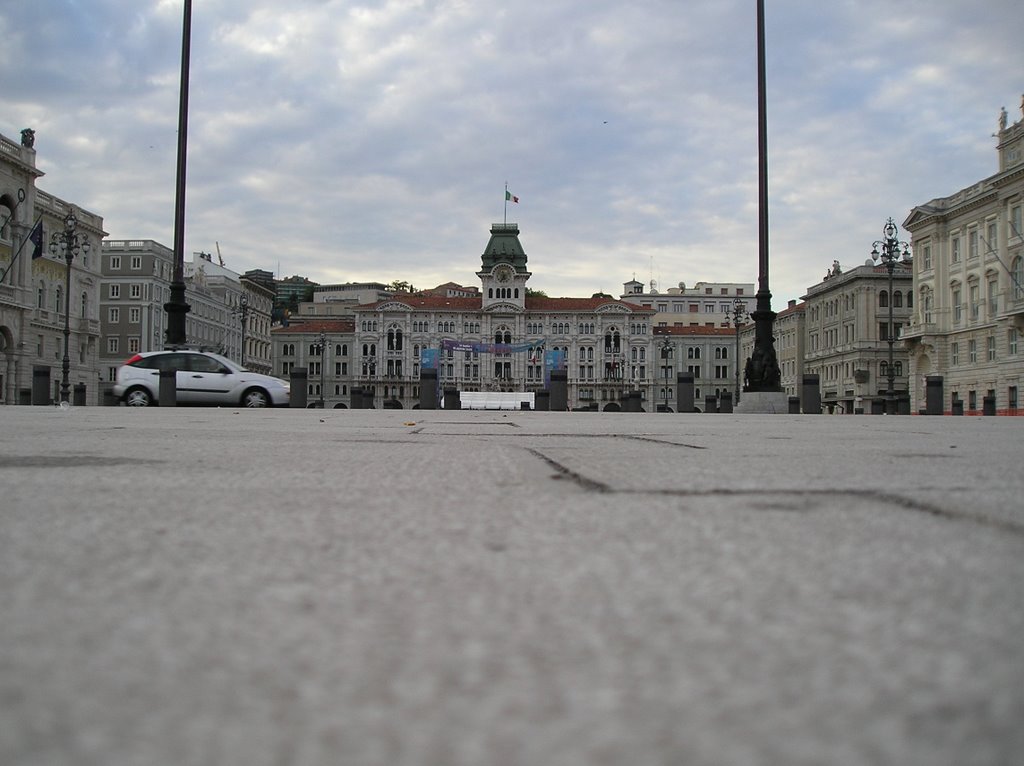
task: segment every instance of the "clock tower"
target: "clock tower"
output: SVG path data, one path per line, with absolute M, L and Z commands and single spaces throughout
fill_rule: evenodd
M 519 240 L 518 223 L 494 223 L 491 229 L 491 236 L 485 251 L 481 257 L 481 270 L 476 273 L 481 280 L 482 296 L 482 309 L 487 310 L 506 310 L 518 312 L 525 310 L 526 283 L 531 274 L 527 269 L 527 257 Z

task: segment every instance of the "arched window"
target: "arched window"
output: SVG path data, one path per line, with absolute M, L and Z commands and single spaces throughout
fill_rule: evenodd
M 1015 300 L 1019 300 L 1024 297 L 1024 257 L 1018 256 L 1013 261 L 1011 270 L 1013 278 L 1013 292 Z
M 84 318 L 88 318 L 88 295 L 85 291 L 81 295 L 81 316 L 84 320 Z
M 894 373 L 896 377 L 902 377 L 903 373 L 903 368 L 902 361 L 895 361 L 893 366 L 894 368 Z
M 61 285 L 57 285 L 55 291 L 55 296 L 54 309 L 57 314 L 63 313 L 64 308 L 64 304 Z
M 889 296 L 887 291 L 883 290 L 879 292 L 878 307 L 888 307 L 889 303 Z
M 45 309 L 45 282 L 40 281 L 37 293 L 37 308 L 41 309 Z
M 902 308 L 903 302 L 903 297 L 902 292 L 898 291 L 894 291 L 892 296 L 893 302 L 893 306 L 896 308 Z

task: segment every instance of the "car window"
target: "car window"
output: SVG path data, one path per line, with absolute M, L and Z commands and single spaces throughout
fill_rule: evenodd
M 153 367 L 160 370 L 179 370 L 186 369 L 185 355 L 178 353 L 172 353 L 168 354 L 160 354 L 150 358 L 154 361 Z
M 191 354 L 187 356 L 188 369 L 193 372 L 216 373 L 220 373 L 227 372 L 227 369 L 217 360 L 213 358 L 198 354 Z

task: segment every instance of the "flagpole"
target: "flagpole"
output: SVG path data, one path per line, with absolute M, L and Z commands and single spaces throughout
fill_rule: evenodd
M 503 225 L 507 225 L 507 214 L 508 192 L 508 185 L 505 181 L 504 209 L 503 220 Z
M 31 234 L 40 223 L 42 219 L 42 214 L 36 220 L 30 230 L 29 236 L 24 238 L 22 242 L 7 268 L 0 276 L 0 284 L 2 284 L 8 273 L 12 271 L 16 262 L 27 242 L 31 241 Z

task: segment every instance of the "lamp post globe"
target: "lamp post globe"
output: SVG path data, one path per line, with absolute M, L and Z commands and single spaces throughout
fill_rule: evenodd
M 70 334 L 70 306 L 71 278 L 73 259 L 81 252 L 87 254 L 91 251 L 91 244 L 87 236 L 77 230 L 78 222 L 73 209 L 64 217 L 64 230 L 53 233 L 49 246 L 50 252 L 55 256 L 63 255 L 66 265 L 64 299 L 64 326 L 63 331 L 64 339 L 60 396 L 61 404 L 69 403 L 69 388 L 70 358 L 69 354 Z
M 893 296 L 894 274 L 897 263 L 910 257 L 910 249 L 908 244 L 898 239 L 898 229 L 893 219 L 890 217 L 883 228 L 883 239 L 874 241 L 871 253 L 872 262 L 885 267 L 888 277 L 888 319 L 886 337 L 888 345 L 887 384 L 885 397 L 887 414 L 896 414 L 897 409 L 895 389 L 894 345 L 895 341 L 894 320 L 893 312 L 894 304 Z

